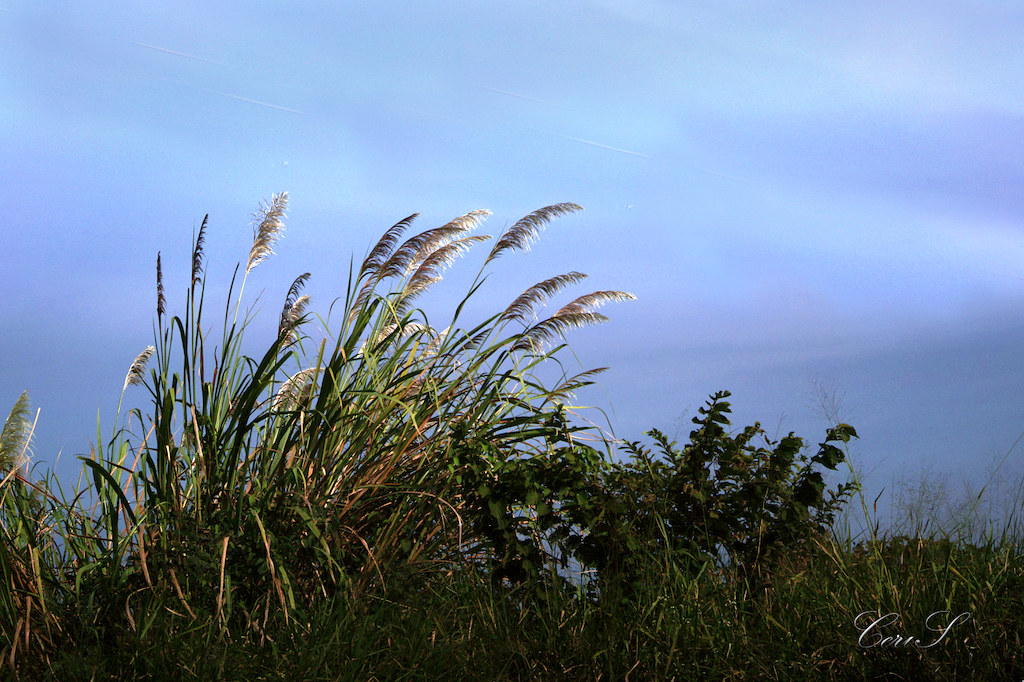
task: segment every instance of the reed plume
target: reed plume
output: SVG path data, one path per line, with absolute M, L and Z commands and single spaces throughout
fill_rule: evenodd
M 414 298 L 425 291 L 433 284 L 441 280 L 440 274 L 458 257 L 466 253 L 473 244 L 490 239 L 488 235 L 466 237 L 453 241 L 438 248 L 425 258 L 413 274 L 401 295 L 398 309 L 400 313 L 405 310 L 408 303 Z
M 298 406 L 310 398 L 314 388 L 313 380 L 318 368 L 310 367 L 299 371 L 283 383 L 275 395 L 272 405 L 272 410 L 290 409 Z
M 541 304 L 563 288 L 569 285 L 574 284 L 586 278 L 586 274 L 574 271 L 547 279 L 531 287 L 513 301 L 501 315 L 501 321 L 514 320 L 525 321 L 536 314 L 536 307 Z
M 368 349 L 372 349 L 379 346 L 390 338 L 394 341 L 400 342 L 414 335 L 425 334 L 432 334 L 433 330 L 429 326 L 413 321 L 385 323 L 377 332 L 369 336 L 360 347 L 360 353 L 366 353 Z
M 128 386 L 133 385 L 141 384 L 143 380 L 143 374 L 146 365 L 155 350 L 154 346 L 148 346 L 134 359 L 126 376 L 123 388 L 124 391 Z
M 585 371 L 565 380 L 555 388 L 551 390 L 547 397 L 548 401 L 557 400 L 565 400 L 570 399 L 574 396 L 574 392 L 580 388 L 593 384 L 594 382 L 589 380 L 590 377 L 603 372 L 607 370 L 607 367 L 600 367 Z
M 485 209 L 472 211 L 456 218 L 443 226 L 429 230 L 409 238 L 396 249 L 395 246 L 403 233 L 418 215 L 414 213 L 401 221 L 388 230 L 364 261 L 360 270 L 360 278 L 370 275 L 357 294 L 350 315 L 350 322 L 363 309 L 377 284 L 387 278 L 399 278 L 416 269 L 420 276 L 413 275 L 414 282 L 410 281 L 399 294 L 399 299 L 409 300 L 425 290 L 439 279 L 428 269 L 419 272 L 418 267 L 435 253 L 477 226 L 491 212 Z M 433 263 L 435 267 L 447 257 L 448 262 L 469 244 L 439 256 Z
M 286 317 L 283 321 L 286 326 L 282 330 L 285 344 L 290 344 L 296 340 L 295 328 L 300 322 L 311 299 L 309 295 L 301 295 L 295 302 L 289 310 Z
M 636 296 L 628 292 L 616 291 L 597 291 L 580 297 L 566 305 L 554 314 L 560 316 L 583 313 L 587 313 L 609 301 L 615 301 L 636 300 Z
M 485 217 L 491 214 L 490 210 L 482 209 L 472 211 L 456 218 L 443 226 L 426 231 L 405 241 L 380 268 L 379 273 L 381 279 L 388 277 L 401 277 L 416 267 L 436 250 L 456 239 L 461 235 L 473 229 L 482 222 Z
M 537 237 L 545 225 L 553 218 L 583 210 L 579 205 L 566 202 L 545 207 L 533 212 L 522 218 L 506 231 L 494 246 L 486 261 L 489 262 L 497 257 L 506 250 L 517 250 L 528 251 L 530 245 Z
M 534 352 L 539 350 L 543 344 L 556 338 L 563 337 L 567 331 L 607 321 L 607 317 L 599 313 L 587 312 L 570 314 L 555 315 L 538 323 L 525 332 L 512 346 L 512 351 L 523 350 Z
M 253 221 L 254 231 L 254 240 L 246 267 L 246 274 L 268 256 L 273 254 L 273 247 L 284 227 L 283 220 L 288 201 L 288 192 L 284 192 L 273 195 L 269 203 L 262 203 L 254 215 Z
M 195 246 L 193 251 L 192 268 L 192 286 L 193 290 L 200 280 L 203 272 L 202 266 L 203 252 L 203 248 L 205 240 L 205 232 L 207 227 L 209 215 L 207 214 L 204 218 L 201 224 L 198 235 L 195 241 Z
M 160 251 L 158 252 L 157 261 L 157 311 L 158 321 L 164 313 L 166 304 L 162 274 L 161 257 Z
M 392 226 L 381 238 L 364 261 L 360 269 L 360 278 L 365 275 L 377 275 L 384 263 L 392 254 L 401 236 L 419 214 L 414 213 Z
M 310 300 L 308 295 L 299 295 L 302 288 L 310 277 L 311 273 L 307 272 L 296 278 L 289 289 L 282 312 L 279 327 L 279 338 L 283 338 L 286 344 L 290 343 L 295 340 L 294 329 L 301 319 Z
M 544 343 L 563 336 L 569 330 L 607 321 L 607 317 L 591 310 L 609 301 L 635 300 L 635 296 L 627 292 L 617 291 L 599 291 L 579 297 L 562 308 L 549 318 L 538 323 L 530 328 L 513 344 L 512 349 L 536 351 Z

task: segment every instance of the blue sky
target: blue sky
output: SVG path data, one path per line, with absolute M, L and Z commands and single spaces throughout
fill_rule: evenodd
M 251 212 L 274 192 L 291 192 L 287 230 L 274 258 L 253 272 L 247 291 L 262 292 L 268 331 L 292 278 L 308 269 L 315 312 L 343 293 L 348 266 L 392 223 L 418 210 L 422 230 L 479 207 L 495 212 L 481 232 L 495 234 L 522 215 L 547 204 L 573 200 L 587 210 L 553 223 L 530 253 L 496 263 L 487 294 L 497 307 L 540 279 L 575 269 L 590 274 L 583 290 L 625 289 L 639 300 L 606 307 L 612 322 L 568 337 L 583 367 L 611 367 L 579 401 L 604 408 L 618 436 L 635 440 L 652 425 L 684 439 L 696 409 L 713 390 L 732 390 L 736 427 L 759 419 L 771 434 L 793 431 L 816 443 L 827 424 L 813 386 L 827 386 L 862 437 L 852 450 L 873 492 L 920 471 L 978 474 L 1009 450 L 1024 427 L 1024 11 L 1014 2 L 788 3 L 769 2 L 267 3 L 46 3 L 0 0 L 0 201 L 4 207 L 0 264 L 0 408 L 5 413 L 25 388 L 40 409 L 34 456 L 67 472 L 96 437 L 96 412 L 108 434 L 127 366 L 152 339 L 155 255 L 162 250 L 170 310 L 181 312 L 193 230 L 209 212 L 208 282 L 223 286 L 249 249 Z M 476 271 L 472 257 L 450 272 Z M 438 306 L 459 291 L 438 289 Z

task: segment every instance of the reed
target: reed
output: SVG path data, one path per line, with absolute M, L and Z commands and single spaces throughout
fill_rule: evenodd
M 312 313 L 305 272 L 285 292 L 277 328 L 255 357 L 242 352 L 254 312 L 242 306 L 248 275 L 271 256 L 284 227 L 288 196 L 279 193 L 254 214 L 252 246 L 232 277 L 219 330 L 206 323 L 205 218 L 193 238 L 189 277 L 179 315 L 169 309 L 159 253 L 154 342 L 128 364 L 120 398 L 149 403 L 122 413 L 82 462 L 82 479 L 69 491 L 49 472 L 37 478 L 28 458 L 32 429 L 27 393 L 17 399 L 0 436 L 0 657 L 9 674 L 27 679 L 537 679 L 1019 679 L 1024 677 L 1024 571 L 1017 525 L 972 541 L 960 533 L 961 523 L 880 532 L 874 506 L 863 495 L 851 463 L 852 482 L 829 490 L 817 468 L 849 463 L 853 428 L 834 419 L 813 458 L 795 435 L 770 442 L 758 424 L 729 432 L 727 392 L 716 393 L 700 411 L 688 442 L 680 446 L 653 429 L 654 448 L 616 441 L 576 419 L 571 393 L 589 384 L 601 367 L 546 383 L 539 378 L 559 357 L 565 332 L 605 320 L 598 307 L 634 297 L 605 289 L 576 297 L 545 318 L 541 307 L 586 276 L 576 271 L 545 278 L 479 321 L 463 316 L 497 257 L 527 250 L 549 221 L 581 210 L 574 204 L 556 204 L 528 214 L 500 235 L 442 329 L 414 305 L 456 260 L 490 238 L 472 234 L 489 214 L 478 210 L 408 238 L 415 214 L 395 223 L 350 271 L 346 289 L 324 318 Z M 935 613 L 957 620 L 936 647 L 882 645 L 881 635 L 935 636 Z M 857 535 L 835 513 L 857 495 L 869 532 Z M 861 632 L 868 619 L 896 613 L 879 637 Z M 328 332 L 323 338 L 309 335 L 313 318 Z
M 212 614 L 222 631 L 264 642 L 273 621 L 299 622 L 318 600 L 344 593 L 388 592 L 390 576 L 445 569 L 480 544 L 463 533 L 463 505 L 451 460 L 452 434 L 468 422 L 505 458 L 525 457 L 546 447 L 552 401 L 566 396 L 567 383 L 549 392 L 532 376 L 555 352 L 519 352 L 531 329 L 501 333 L 512 316 L 505 309 L 469 328 L 460 327 L 459 312 L 484 279 L 482 269 L 444 331 L 436 331 L 412 305 L 458 257 L 490 237 L 469 235 L 489 213 L 477 210 L 399 242 L 412 216 L 388 230 L 358 269 L 352 268 L 337 327 L 324 320 L 331 336 L 311 345 L 304 332 L 310 298 L 300 293 L 311 274 L 297 276 L 284 299 L 278 333 L 261 356 L 248 357 L 240 350 L 252 313 L 240 309 L 247 277 L 271 255 L 283 229 L 288 196 L 283 192 L 261 206 L 253 218 L 253 242 L 235 295 L 238 271 L 228 292 L 221 338 L 214 349 L 204 320 L 206 217 L 195 236 L 183 315 L 169 315 L 160 253 L 157 257 L 156 341 L 131 361 L 121 394 L 143 384 L 151 397 L 151 409 L 132 408 L 107 440 L 97 431 L 97 448 L 82 462 L 87 483 L 67 500 L 49 493 L 42 512 L 50 527 L 23 528 L 33 512 L 10 484 L 5 487 L 5 566 L 9 566 L 8 621 L 16 634 L 4 651 L 11 666 L 23 655 L 46 653 L 50 640 L 29 636 L 31 609 L 67 608 L 79 614 L 77 635 L 107 648 L 124 621 L 139 636 L 167 613 L 193 621 Z M 541 224 L 570 210 L 561 205 L 543 209 L 518 222 L 499 240 L 502 249 L 522 249 Z M 26 398 L 17 402 L 0 441 L 8 467 L 24 440 Z M 33 597 L 26 602 L 13 596 L 26 591 Z

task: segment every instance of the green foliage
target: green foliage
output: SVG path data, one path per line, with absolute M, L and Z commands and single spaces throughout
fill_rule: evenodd
M 694 422 L 689 443 L 680 450 L 657 429 L 648 432 L 659 448 L 658 456 L 638 442 L 627 442 L 622 449 L 630 455 L 628 461 L 611 463 L 590 447 L 576 442 L 560 411 L 553 412 L 547 422 L 558 436 L 547 451 L 528 458 L 505 459 L 492 445 L 494 441 L 488 434 L 461 428 L 454 458 L 473 533 L 484 540 L 495 581 L 550 580 L 571 564 L 597 574 L 601 585 L 631 592 L 644 565 L 654 556 L 680 567 L 686 575 L 694 575 L 706 567 L 732 563 L 752 571 L 768 564 L 773 556 L 824 535 L 831 527 L 836 513 L 858 487 L 847 483 L 827 490 L 819 466 L 833 471 L 846 457 L 836 445 L 857 436 L 852 426 L 841 424 L 829 430 L 814 457 L 803 456 L 804 442 L 792 434 L 773 444 L 756 423 L 735 434 L 728 434 L 729 392 L 713 394 Z
M 659 458 L 638 442 L 627 442 L 623 449 L 631 455 L 627 462 L 615 465 L 607 478 L 609 491 L 616 504 L 615 522 L 627 528 L 607 533 L 602 568 L 629 573 L 635 570 L 633 557 L 641 546 L 647 551 L 666 552 L 693 571 L 725 560 L 750 570 L 768 562 L 776 552 L 808 542 L 830 530 L 837 511 L 858 488 L 855 484 L 841 484 L 827 491 L 819 466 L 833 471 L 846 457 L 833 443 L 844 443 L 857 436 L 853 428 L 843 423 L 829 429 L 816 454 L 810 458 L 801 454 L 805 442 L 791 433 L 777 442 L 770 441 L 758 423 L 733 434 L 728 433 L 728 391 L 712 395 L 692 421 L 696 426 L 687 445 L 680 450 L 657 429 L 647 432 L 659 447 Z
M 452 469 L 456 476 L 471 536 L 477 538 L 478 545 L 471 554 L 486 556 L 485 569 L 497 585 L 506 580 L 512 583 L 557 581 L 572 559 L 577 559 L 584 534 L 601 521 L 604 512 L 599 494 L 606 461 L 597 450 L 573 440 L 573 434 L 581 429 L 567 426 L 563 408 L 559 407 L 547 415 L 542 424 L 547 447 L 526 458 L 505 456 L 494 434 L 460 425 L 453 438 Z

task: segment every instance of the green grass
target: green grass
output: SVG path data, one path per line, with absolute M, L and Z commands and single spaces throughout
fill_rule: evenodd
M 896 541 L 850 551 L 832 543 L 781 568 L 757 591 L 708 576 L 692 579 L 654 572 L 634 601 L 590 600 L 570 591 L 547 593 L 544 598 L 496 589 L 486 580 L 470 576 L 440 576 L 410 593 L 336 597 L 314 609 L 306 623 L 277 624 L 268 640 L 225 632 L 211 615 L 163 617 L 145 637 L 124 628 L 112 657 L 97 644 L 59 647 L 51 656 L 55 679 L 96 679 L 134 676 L 140 679 L 436 679 L 442 676 L 457 679 L 690 679 L 742 678 L 761 679 L 1011 679 L 1022 674 L 1020 597 L 1024 583 L 1019 556 L 1008 547 L 984 547 L 974 552 Z M 902 622 L 885 633 L 925 636 L 924 619 L 937 610 L 971 614 L 971 620 L 955 626 L 944 644 L 925 650 L 857 647 L 854 620 L 861 611 L 899 612 Z
M 538 317 L 542 304 L 585 277 L 575 271 L 542 280 L 485 320 L 465 321 L 462 311 L 484 283 L 490 263 L 525 249 L 551 219 L 580 210 L 570 203 L 543 208 L 515 223 L 498 238 L 443 331 L 413 305 L 452 261 L 487 239 L 470 234 L 487 214 L 477 211 L 402 241 L 413 215 L 392 227 L 350 277 L 347 290 L 321 321 L 328 337 L 311 339 L 304 273 L 287 290 L 276 336 L 253 358 L 241 351 L 253 313 L 241 306 L 250 272 L 270 255 L 282 228 L 287 195 L 278 195 L 256 212 L 252 249 L 233 280 L 215 339 L 204 304 L 204 223 L 195 237 L 182 314 L 169 315 L 158 254 L 154 342 L 129 367 L 122 398 L 148 391 L 149 407 L 129 409 L 82 463 L 83 479 L 69 491 L 49 472 L 37 478 L 25 462 L 31 431 L 27 394 L 18 399 L 0 435 L 0 579 L 0 654 L 6 672 L 23 679 L 559 679 L 1024 679 L 1024 572 L 1018 527 L 969 539 L 962 524 L 928 525 L 914 512 L 899 533 L 856 535 L 834 517 L 859 489 L 858 483 L 828 491 L 816 467 L 836 469 L 854 429 L 835 422 L 814 458 L 795 435 L 770 443 L 757 425 L 729 433 L 725 392 L 712 397 L 682 449 L 652 431 L 659 453 L 629 442 L 622 461 L 612 440 L 595 428 L 577 426 L 570 398 L 595 372 L 565 376 L 558 359 L 564 332 L 604 320 L 595 307 L 632 296 L 603 290 L 576 298 L 547 317 Z M 882 636 L 937 637 L 927 627 L 967 612 L 933 648 L 877 645 Z M 858 625 L 891 613 L 899 620 L 859 640 Z M 956 509 L 977 529 L 976 503 Z M 869 503 L 858 497 L 868 529 L 876 526 Z M 561 376 L 548 386 L 538 376 Z

